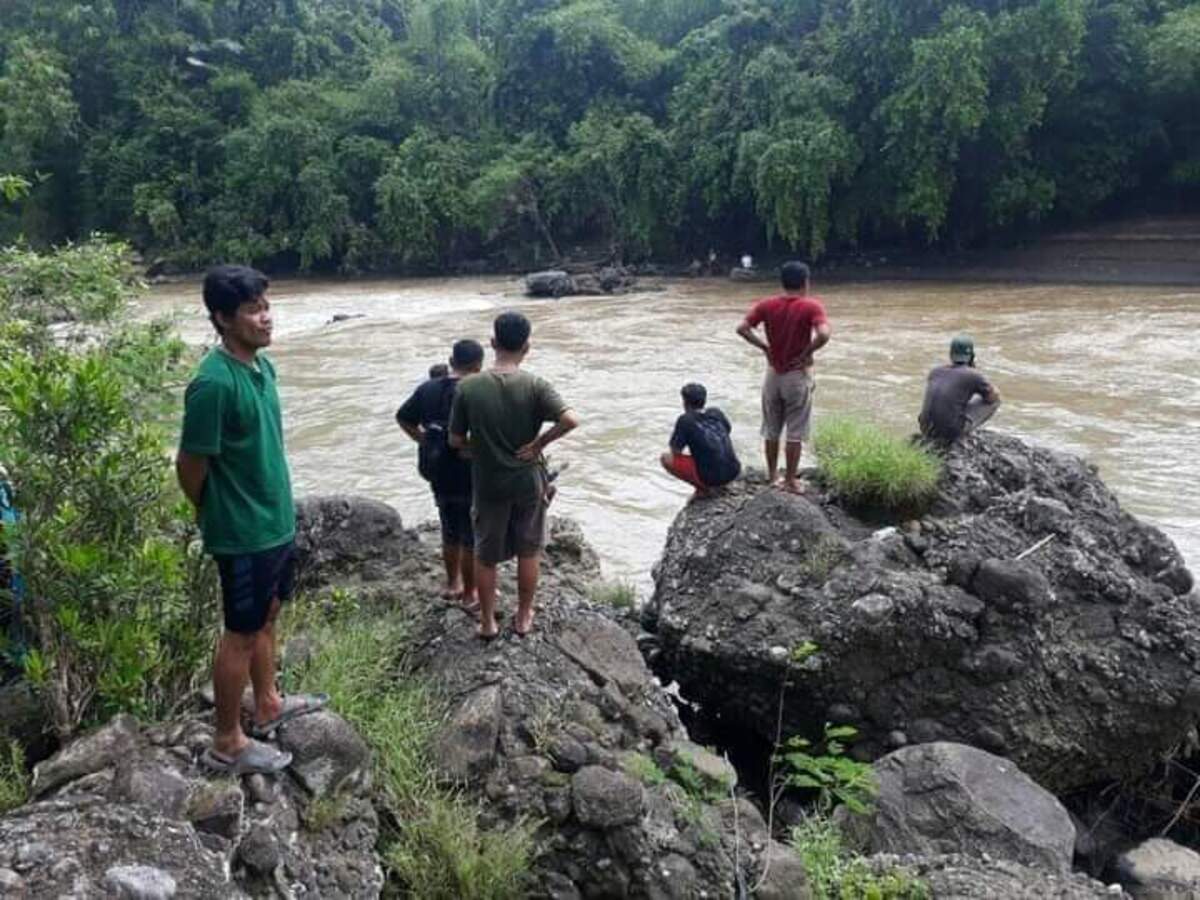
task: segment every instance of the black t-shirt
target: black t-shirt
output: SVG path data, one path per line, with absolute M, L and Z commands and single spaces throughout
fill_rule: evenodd
M 975 395 L 985 396 L 991 392 L 990 382 L 977 370 L 965 364 L 936 366 L 929 374 L 919 423 L 922 433 L 927 436 L 947 441 L 957 440 L 964 430 L 968 404 Z
M 677 419 L 670 443 L 671 449 L 678 453 L 688 448 L 695 461 L 697 472 L 707 486 L 721 486 L 733 480 L 740 474 L 741 468 L 730 438 L 731 426 L 725 415 L 717 407 L 702 410 L 685 412 Z
M 422 427 L 426 433 L 426 439 L 419 451 L 422 461 L 421 466 L 423 475 L 427 467 L 424 459 L 435 445 L 438 458 L 430 479 L 433 490 L 439 497 L 452 498 L 470 497 L 471 493 L 471 471 L 469 461 L 462 459 L 458 452 L 448 447 L 448 424 L 458 379 L 452 375 L 428 380 L 421 384 L 396 412 L 396 422 Z

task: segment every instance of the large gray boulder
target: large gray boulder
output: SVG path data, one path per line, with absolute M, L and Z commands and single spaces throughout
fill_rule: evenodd
M 1052 794 L 1040 787 L 1007 760 L 968 746 L 950 743 L 936 743 L 903 748 L 874 763 L 880 791 L 869 816 L 846 816 L 846 824 L 869 853 L 936 855 L 958 853 L 1002 859 L 1057 872 L 1069 871 L 1077 832 L 1067 811 Z
M 1107 885 L 1080 873 L 1066 872 L 1052 872 L 1008 860 L 987 859 L 963 854 L 948 854 L 927 856 L 881 854 L 869 859 L 870 867 L 880 874 L 900 867 L 924 885 L 931 900 L 1124 900 L 1127 896 L 1120 888 Z
M 1090 466 L 1076 457 L 1048 451 L 986 429 L 949 452 L 935 505 L 919 522 L 866 520 L 818 488 L 801 498 L 743 480 L 721 497 L 687 505 L 672 527 L 642 622 L 655 639 L 647 648 L 657 673 L 731 729 L 747 729 L 769 745 L 777 739 L 779 693 L 786 680 L 782 733 L 818 737 L 824 722 L 854 725 L 861 733 L 853 752 L 870 759 L 907 744 L 946 740 L 967 743 L 1010 758 L 1040 784 L 1057 792 L 1142 771 L 1188 734 L 1200 710 L 1200 602 L 1179 552 L 1162 533 L 1127 514 Z M 799 659 L 792 652 L 810 641 L 817 652 Z

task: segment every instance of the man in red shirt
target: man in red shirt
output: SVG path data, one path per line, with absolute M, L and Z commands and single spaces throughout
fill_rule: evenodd
M 809 268 L 803 263 L 791 260 L 781 267 L 781 278 L 785 293 L 757 301 L 736 331 L 742 338 L 762 351 L 769 361 L 762 391 L 762 433 L 769 481 L 774 484 L 777 474 L 780 439 L 786 426 L 787 433 L 784 489 L 794 493 L 802 492 L 797 476 L 803 441 L 808 439 L 814 384 L 812 372 L 814 354 L 829 341 L 832 331 L 824 307 L 818 298 L 809 295 Z M 761 324 L 765 325 L 766 342 L 757 335 L 754 329 Z

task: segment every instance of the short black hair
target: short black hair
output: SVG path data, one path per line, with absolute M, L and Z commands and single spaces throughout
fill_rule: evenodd
M 532 330 L 530 322 L 523 314 L 513 311 L 501 313 L 494 321 L 494 339 L 499 349 L 509 352 L 518 352 L 524 348 L 528 341 Z
M 795 260 L 785 262 L 781 267 L 781 279 L 783 287 L 788 290 L 795 290 L 807 287 L 810 279 L 810 270 L 807 264 Z
M 453 344 L 450 362 L 451 366 L 458 370 L 463 370 L 481 363 L 484 357 L 484 350 L 480 343 L 472 339 L 461 339 Z
M 707 391 L 704 385 L 697 383 L 688 383 L 683 386 L 681 390 L 681 397 L 686 405 L 691 408 L 701 409 L 706 405 L 707 397 Z
M 231 316 L 236 315 L 238 307 L 244 303 L 257 301 L 266 291 L 269 285 L 267 277 L 254 268 L 240 265 L 219 265 L 208 269 L 203 284 L 203 301 L 209 313 L 210 320 L 218 333 L 223 333 L 216 317 L 218 312 Z
M 428 371 L 428 376 L 430 380 L 447 377 L 449 373 L 449 366 L 444 363 L 436 363 L 438 364 L 431 365 Z

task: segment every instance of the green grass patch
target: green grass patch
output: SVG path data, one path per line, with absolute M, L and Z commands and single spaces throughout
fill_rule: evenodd
M 388 868 L 389 892 L 438 900 L 510 900 L 524 895 L 532 850 L 532 830 L 522 824 L 484 832 L 477 824 L 478 808 L 460 794 L 439 784 L 429 750 L 443 708 L 424 682 L 405 673 L 403 665 L 407 634 L 403 621 L 346 617 L 323 623 L 296 610 L 313 627 L 307 632 L 317 649 L 303 666 L 285 673 L 291 690 L 322 690 L 331 694 L 331 707 L 359 730 L 375 752 L 375 783 L 393 814 L 394 823 L 385 827 L 380 850 Z
M 803 861 L 814 900 L 859 900 L 866 897 L 875 900 L 926 900 L 931 896 L 927 886 L 905 869 L 899 868 L 880 873 L 874 870 L 862 856 L 852 853 L 846 848 L 839 828 L 828 817 L 813 815 L 792 830 L 790 842 Z
M 28 799 L 29 782 L 24 751 L 19 743 L 11 740 L 6 747 L 0 747 L 0 815 L 23 805 Z
M 837 496 L 852 503 L 880 508 L 887 511 L 917 514 L 933 500 L 941 470 L 941 461 L 927 450 L 885 432 L 873 425 L 845 418 L 832 418 L 823 421 L 817 428 L 814 442 L 821 478 Z
M 624 767 L 627 773 L 649 787 L 661 785 L 667 780 L 667 775 L 651 757 L 641 753 L 636 753 L 625 758 Z
M 637 601 L 637 591 L 635 586 L 630 582 L 618 580 L 598 584 L 593 586 L 590 591 L 590 599 L 596 604 L 609 606 L 621 610 L 631 610 L 635 608 Z

